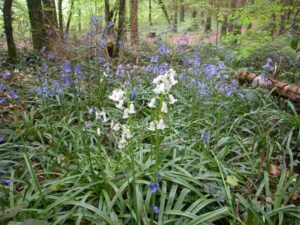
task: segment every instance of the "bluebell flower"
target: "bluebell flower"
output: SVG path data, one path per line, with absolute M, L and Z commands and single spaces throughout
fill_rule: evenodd
M 157 63 L 159 59 L 159 56 L 153 56 L 150 58 L 150 62 L 153 63 Z
M 63 65 L 62 70 L 62 74 L 72 73 L 70 72 L 72 72 L 72 68 L 71 63 L 67 60 L 66 60 Z
M 131 90 L 130 97 L 132 100 L 134 98 L 138 91 L 138 88 L 137 87 L 133 87 Z
M 82 76 L 83 73 L 81 69 L 81 64 L 79 63 L 77 64 L 76 65 L 74 71 L 74 75 L 78 77 L 78 76 Z
M 9 186 L 11 183 L 12 182 L 11 179 L 5 178 L 0 178 L 0 183 L 1 183 L 6 186 Z
M 102 56 L 99 56 L 98 61 L 99 64 L 102 64 L 106 62 L 106 58 Z
M 14 90 L 10 89 L 9 90 L 9 95 L 10 95 L 12 99 L 17 99 L 18 97 L 18 96 Z
M 92 107 L 88 107 L 88 114 L 91 115 L 95 112 L 95 109 Z
M 3 142 L 4 140 L 4 136 L 2 135 L 0 135 L 0 142 Z
M 203 130 L 201 134 L 201 139 L 203 143 L 207 143 L 209 141 L 210 135 L 209 133 Z
M 163 43 L 160 49 L 160 55 L 166 55 L 170 53 L 170 51 L 167 45 L 168 44 Z
M 1 82 L 0 84 L 0 91 L 3 91 L 4 90 L 4 86 Z
M 54 53 L 53 52 L 49 52 L 47 56 L 47 59 L 50 61 L 54 61 L 55 59 L 56 58 Z
M 271 66 L 272 60 L 273 59 L 269 58 L 267 59 L 267 63 L 261 67 L 265 70 L 272 71 L 273 69 L 272 64 Z
M 47 72 L 48 68 L 48 65 L 45 63 L 43 63 L 40 70 L 41 70 L 42 74 L 43 73 Z
M 46 48 L 45 46 L 40 49 L 40 54 L 43 54 L 45 52 Z
M 11 74 L 8 70 L 4 70 L 3 75 L 3 79 L 6 80 L 10 77 Z
M 117 76 L 122 78 L 125 77 L 126 73 L 125 70 L 121 64 L 119 65 L 118 66 L 116 72 L 116 74 Z
M 218 64 L 219 69 L 223 69 L 221 70 L 226 69 L 225 63 L 222 61 L 221 60 Z
M 71 80 L 69 76 L 65 75 L 62 77 L 62 82 L 64 86 L 65 84 L 65 86 L 70 84 Z
M 159 214 L 160 209 L 158 208 L 160 207 L 154 206 L 153 205 L 153 210 L 154 214 L 157 214 L 155 215 Z
M 107 43 L 108 42 L 104 39 L 100 39 L 99 44 L 98 42 L 98 47 L 102 49 L 104 49 Z
M 160 188 L 159 183 L 155 183 L 151 181 L 149 184 L 149 186 L 151 193 L 155 193 L 159 188 L 159 186 Z
M 160 172 L 157 172 L 157 177 L 160 181 L 162 178 L 162 176 Z
M 9 101 L 6 100 L 8 99 L 4 97 L 0 97 L 0 104 L 5 104 Z
M 4 168 L 0 168 L 0 174 L 4 174 L 7 173 L 7 170 L 3 169 Z M 3 139 L 2 142 L 4 139 L 4 137 L 2 135 Z M 1 140 L 1 135 L 0 137 L 0 142 Z

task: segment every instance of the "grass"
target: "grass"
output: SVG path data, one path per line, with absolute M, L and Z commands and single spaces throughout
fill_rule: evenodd
M 83 62 L 86 79 L 63 87 L 64 95 L 55 94 L 39 102 L 34 88 L 47 82 L 46 87 L 51 88 L 51 79 L 60 80 L 61 64 L 46 62 L 49 67 L 41 79 L 33 80 L 20 91 L 24 111 L 15 110 L 13 117 L 15 122 L 6 122 L 0 125 L 0 134 L 5 135 L 5 141 L 0 144 L 0 168 L 7 170 L 0 175 L 13 181 L 7 186 L 0 184 L 0 223 L 19 224 L 112 224 L 185 224 L 189 225 L 208 224 L 270 224 L 296 224 L 299 219 L 299 177 L 296 165 L 298 156 L 296 151 L 299 146 L 299 122 L 296 108 L 292 102 L 271 96 L 267 91 L 242 87 L 233 88 L 231 94 L 221 85 L 230 85 L 234 71 L 228 58 L 226 69 L 221 69 L 216 65 L 225 58 L 226 53 L 223 48 L 209 46 L 162 56 L 157 64 L 149 62 L 149 55 L 143 65 L 158 65 L 168 61 L 176 71 L 178 83 L 169 91 L 178 101 L 173 105 L 168 105 L 168 113 L 160 113 L 162 101 L 168 101 L 168 94 L 156 95 L 153 91 L 152 79 L 154 75 L 141 68 L 135 70 L 127 69 L 125 77 L 105 76 L 104 72 L 105 68 L 92 61 Z M 119 110 L 109 98 L 113 90 L 119 88 L 125 91 L 125 108 L 132 101 L 137 112 L 123 120 L 123 110 Z M 114 131 L 110 121 L 129 127 L 131 136 L 122 150 L 117 146 L 122 138 L 122 131 Z M 163 118 L 167 128 L 163 130 L 149 131 L 149 122 Z M 88 107 L 98 108 L 99 112 L 105 111 L 108 122 L 103 117 L 97 119 L 94 114 L 88 114 Z M 146 105 L 155 95 L 157 99 L 156 108 L 150 108 Z M 159 188 L 153 193 L 149 186 L 150 182 L 159 183 Z M 203 65 L 213 65 L 208 75 Z M 132 87 L 138 87 L 138 92 L 131 97 Z M 185 65 L 182 61 L 192 59 L 192 64 Z M 196 66 L 197 54 L 199 55 L 201 66 Z M 199 90 L 198 81 L 207 88 Z M 208 133 L 208 139 L 203 138 L 204 131 Z M 218 68 L 216 74 L 212 76 L 214 68 Z M 181 74 L 187 74 L 185 78 L 179 79 Z M 271 168 L 276 168 L 278 173 L 272 172 Z M 154 206 L 158 207 L 159 211 L 155 213 Z M 76 78 L 71 72 L 72 81 Z M 9 85 L 11 81 L 2 81 Z M 74 59 L 73 69 L 76 63 Z

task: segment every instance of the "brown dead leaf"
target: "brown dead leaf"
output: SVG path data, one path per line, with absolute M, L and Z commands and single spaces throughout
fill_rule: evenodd
M 271 164 L 270 167 L 270 173 L 275 176 L 280 176 L 281 172 L 278 166 Z

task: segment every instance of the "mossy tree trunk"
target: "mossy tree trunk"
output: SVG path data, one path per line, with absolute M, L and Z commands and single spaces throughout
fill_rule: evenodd
M 126 16 L 126 0 L 119 0 L 119 6 L 118 23 L 118 28 L 117 35 L 114 52 L 113 56 L 116 57 L 118 57 L 119 56 L 120 48 L 123 43 L 125 34 Z
M 31 26 L 32 38 L 33 46 L 34 50 L 39 51 L 44 47 L 48 47 L 48 39 L 46 31 L 44 22 L 44 18 L 41 0 L 27 0 L 27 4 L 28 8 L 30 22 Z
M 3 14 L 4 20 L 4 28 L 7 42 L 8 52 L 8 61 L 11 63 L 16 63 L 17 59 L 17 55 L 16 48 L 13 35 L 12 18 L 12 6 L 13 0 L 4 0 Z

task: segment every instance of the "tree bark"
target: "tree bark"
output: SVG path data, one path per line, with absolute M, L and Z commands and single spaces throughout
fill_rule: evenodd
M 228 32 L 232 32 L 234 31 L 235 21 L 235 16 L 236 4 L 236 0 L 231 0 L 230 5 L 231 15 L 230 19 L 228 21 Z
M 181 2 L 180 9 L 180 22 L 184 22 L 185 20 L 185 8 L 183 4 Z
M 57 32 L 58 27 L 57 16 L 56 9 L 55 0 L 43 0 L 43 7 L 44 13 L 45 25 L 46 29 L 51 29 L 55 32 Z
M 149 25 L 153 26 L 151 25 L 153 25 L 152 18 L 152 0 L 149 0 Z
M 126 0 L 119 0 L 119 13 L 118 24 L 118 28 L 117 37 L 115 45 L 114 52 L 113 56 L 115 57 L 119 56 L 120 48 L 121 45 L 124 39 L 125 32 L 126 14 Z
M 138 0 L 130 0 L 131 5 L 130 3 L 131 8 L 130 13 L 130 17 L 131 35 L 131 45 L 134 46 L 138 43 Z
M 44 17 L 43 13 L 41 0 L 27 0 L 27 4 L 28 8 L 30 22 L 31 26 L 32 38 L 33 46 L 34 50 L 39 51 L 44 47 L 48 47 L 48 40 L 44 22 Z
M 173 29 L 174 32 L 177 32 L 178 26 L 178 0 L 173 0 L 173 22 L 172 22 L 174 26 Z
M 72 0 L 70 4 L 70 7 L 69 14 L 65 30 L 66 35 L 67 34 L 69 34 L 71 19 L 73 14 L 74 4 L 74 0 Z
M 256 74 L 248 72 L 241 72 L 237 77 L 239 81 L 240 84 L 248 83 L 253 85 L 271 90 L 274 90 L 277 95 L 290 99 L 294 101 L 300 102 L 300 86 L 299 86 L 281 81 L 270 78 L 269 77 L 262 79 L 262 77 Z
M 64 25 L 63 16 L 63 8 L 62 6 L 63 0 L 58 0 L 58 12 L 59 16 L 58 14 L 59 20 L 59 31 L 60 37 L 63 42 L 64 38 L 64 32 L 63 25 L 64 27 L 63 23 Z
M 165 5 L 162 0 L 158 0 L 159 5 L 160 5 L 163 12 L 169 24 L 170 24 L 170 21 L 168 13 Z
M 223 16 L 223 19 L 221 27 L 221 35 L 224 36 L 227 34 L 228 19 L 228 16 L 226 12 Z
M 4 26 L 7 43 L 8 51 L 8 61 L 11 63 L 16 63 L 17 59 L 17 55 L 16 48 L 13 35 L 12 18 L 12 6 L 13 0 L 4 0 L 3 14 L 4 20 Z
M 110 8 L 110 4 L 109 0 L 105 0 L 105 21 L 106 27 L 105 31 L 106 29 L 106 34 L 110 36 L 111 34 L 112 36 L 114 25 L 113 27 L 111 23 L 113 22 L 114 10 L 111 10 Z

